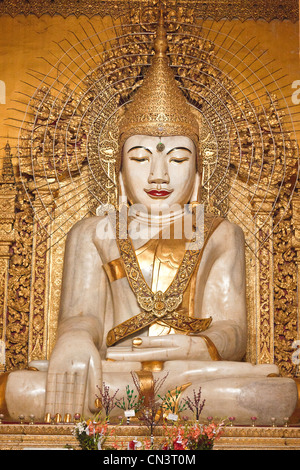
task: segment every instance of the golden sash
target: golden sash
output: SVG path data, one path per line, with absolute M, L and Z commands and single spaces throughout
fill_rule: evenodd
M 183 294 L 191 280 L 192 276 L 200 262 L 205 247 L 211 235 L 223 219 L 215 216 L 206 216 L 204 227 L 204 242 L 201 249 L 189 249 L 185 250 L 183 258 L 174 278 L 168 288 L 164 291 L 153 292 L 148 285 L 145 280 L 142 273 L 130 238 L 120 239 L 119 234 L 119 225 L 117 222 L 116 231 L 118 244 L 124 272 L 142 310 L 138 315 L 132 317 L 110 330 L 107 336 L 107 346 L 111 346 L 128 336 L 133 334 L 148 326 L 150 326 L 159 320 L 163 320 L 163 323 L 186 334 L 197 334 L 207 329 L 213 319 L 209 318 L 200 319 L 189 317 L 184 309 L 180 308 L 183 298 Z

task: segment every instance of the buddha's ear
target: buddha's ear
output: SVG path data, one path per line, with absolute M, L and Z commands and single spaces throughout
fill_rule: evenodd
M 118 194 L 120 202 L 121 200 L 123 203 L 126 198 L 127 200 L 127 196 L 126 193 L 123 179 L 121 170 L 119 173 L 118 182 L 118 188 L 119 194 Z
M 200 202 L 201 181 L 201 178 L 198 172 L 196 172 L 195 177 L 193 190 L 191 195 L 190 202 Z

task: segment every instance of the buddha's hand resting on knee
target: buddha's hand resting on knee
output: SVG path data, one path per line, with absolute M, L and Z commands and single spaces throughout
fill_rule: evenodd
M 205 341 L 201 336 L 190 336 L 173 334 L 175 335 L 154 336 L 135 338 L 132 342 L 132 350 L 128 352 L 128 348 L 116 347 L 109 348 L 107 352 L 107 359 L 110 359 L 120 361 L 151 361 L 194 360 L 210 360 L 210 358 Z
M 90 334 L 84 331 L 75 331 L 66 333 L 59 337 L 50 359 L 47 381 L 45 413 L 50 413 L 52 416 L 59 412 L 63 417 L 65 413 L 78 413 L 82 414 L 84 409 L 88 409 L 94 412 L 95 395 L 97 391 L 97 385 L 101 384 L 101 364 L 99 352 Z

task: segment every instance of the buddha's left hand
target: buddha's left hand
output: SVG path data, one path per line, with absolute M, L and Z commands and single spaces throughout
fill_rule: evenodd
M 201 336 L 194 336 L 178 335 L 154 336 L 135 338 L 132 343 L 132 350 L 128 352 L 128 348 L 116 347 L 109 348 L 107 352 L 107 358 L 118 361 L 157 361 L 188 360 L 210 360 L 210 356 L 208 352 L 206 344 L 204 340 Z

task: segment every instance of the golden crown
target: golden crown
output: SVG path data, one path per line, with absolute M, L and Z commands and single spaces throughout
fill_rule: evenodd
M 128 105 L 120 124 L 120 151 L 126 139 L 133 135 L 147 135 L 163 137 L 163 136 L 182 135 L 190 137 L 197 146 L 199 139 L 199 124 L 191 109 L 191 107 L 177 84 L 166 53 L 168 48 L 167 37 L 162 14 L 160 16 L 154 46 L 155 54 L 141 86 L 137 90 L 132 100 Z

